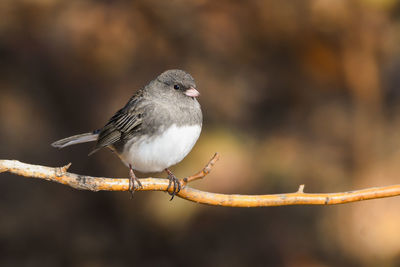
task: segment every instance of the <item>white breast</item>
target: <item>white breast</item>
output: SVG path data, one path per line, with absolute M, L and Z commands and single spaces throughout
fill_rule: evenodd
M 160 172 L 169 167 L 179 162 L 189 153 L 199 137 L 201 130 L 201 126 L 177 126 L 174 124 L 163 132 L 160 136 L 150 138 L 146 136 L 139 138 L 141 139 L 132 140 L 127 143 L 123 152 L 120 156 L 123 161 L 127 164 L 131 164 L 134 169 L 143 172 Z

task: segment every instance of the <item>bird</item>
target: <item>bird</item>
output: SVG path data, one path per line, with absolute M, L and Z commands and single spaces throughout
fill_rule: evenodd
M 183 160 L 193 148 L 201 133 L 203 117 L 200 104 L 197 99 L 200 95 L 193 77 L 185 71 L 177 69 L 166 70 L 145 86 L 134 93 L 125 106 L 118 110 L 103 127 L 93 131 L 68 137 L 57 141 L 50 145 L 60 149 L 72 145 L 89 142 L 96 142 L 89 155 L 93 154 L 103 148 L 107 147 L 113 151 L 129 169 L 130 182 L 129 189 L 132 195 L 137 188 L 142 187 L 140 180 L 135 175 L 134 170 L 145 173 L 166 171 L 169 180 L 168 191 L 172 199 L 182 189 L 179 181 L 169 168 Z M 173 183 L 173 189 L 171 193 L 169 190 Z

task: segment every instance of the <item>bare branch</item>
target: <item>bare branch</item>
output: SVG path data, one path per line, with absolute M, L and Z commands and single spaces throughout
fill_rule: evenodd
M 199 203 L 211 205 L 233 207 L 259 207 L 272 206 L 295 205 L 324 205 L 341 204 L 358 201 L 372 199 L 396 196 L 400 195 L 400 185 L 395 185 L 371 188 L 347 192 L 331 193 L 304 193 L 304 185 L 300 185 L 298 189 L 295 193 L 256 195 L 225 194 L 213 193 L 197 190 L 188 186 L 188 183 L 204 177 L 209 173 L 220 156 L 216 153 L 207 165 L 199 172 L 194 175 L 181 180 L 182 190 L 176 195 L 184 199 Z M 67 172 L 71 164 L 61 167 L 56 168 L 23 163 L 15 160 L 0 160 L 0 172 L 8 172 L 26 177 L 43 179 L 56 182 L 70 186 L 76 189 L 95 191 L 129 191 L 129 179 L 94 177 L 76 174 Z M 140 180 L 143 187 L 137 191 L 167 191 L 168 183 L 168 179 L 156 178 L 145 178 Z

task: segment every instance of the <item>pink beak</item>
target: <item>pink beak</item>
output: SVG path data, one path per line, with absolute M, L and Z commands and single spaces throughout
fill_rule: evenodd
M 200 94 L 195 88 L 191 87 L 189 89 L 184 92 L 187 96 L 192 97 L 198 97 Z

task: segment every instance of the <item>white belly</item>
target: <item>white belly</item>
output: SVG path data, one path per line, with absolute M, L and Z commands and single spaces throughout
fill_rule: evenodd
M 160 136 L 152 138 L 145 137 L 127 142 L 126 147 L 120 157 L 127 165 L 131 164 L 134 169 L 143 172 L 160 172 L 169 167 L 181 161 L 191 150 L 199 137 L 201 130 L 201 126 L 190 126 L 178 127 L 174 125 L 164 131 Z

